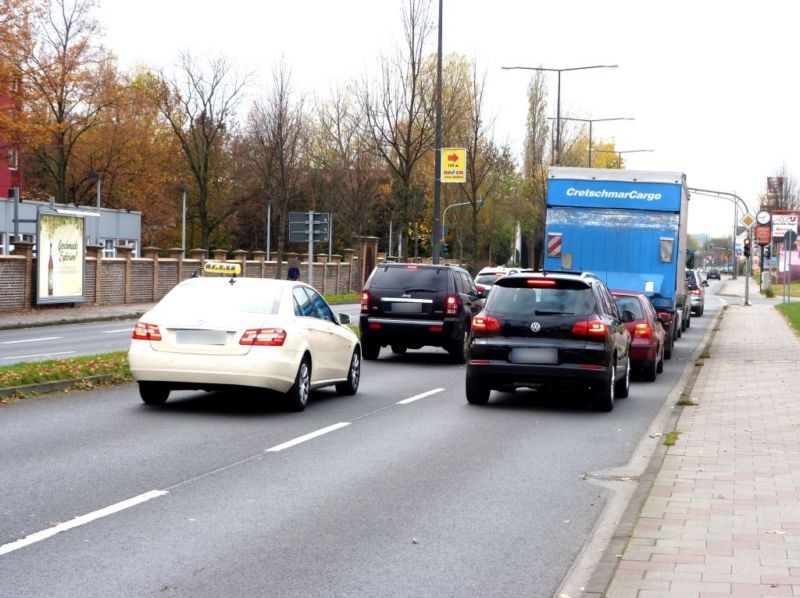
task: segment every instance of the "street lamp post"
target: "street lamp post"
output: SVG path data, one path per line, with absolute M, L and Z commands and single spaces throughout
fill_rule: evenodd
M 441 163 L 442 141 L 442 67 L 443 37 L 442 33 L 443 19 L 443 0 L 439 0 L 438 7 L 438 39 L 435 102 L 435 167 L 433 225 L 433 243 L 432 260 L 434 264 L 439 264 L 441 239 L 439 235 L 439 221 L 441 206 Z
M 563 68 L 530 67 L 524 66 L 500 67 L 504 70 L 533 70 L 543 72 L 556 72 L 558 75 L 557 91 L 556 144 L 554 160 L 555 166 L 560 162 L 561 142 L 561 104 L 560 100 L 561 84 L 561 73 L 563 72 L 601 68 L 617 68 L 619 65 L 597 65 Z
M 618 117 L 606 118 L 588 119 L 584 118 L 562 117 L 560 120 L 584 122 L 589 122 L 589 137 L 588 160 L 588 167 L 592 168 L 592 153 L 593 149 L 592 134 L 592 123 L 597 122 L 614 121 L 627 120 L 631 121 L 636 119 L 633 117 Z M 555 118 L 551 117 L 549 118 L 552 120 Z

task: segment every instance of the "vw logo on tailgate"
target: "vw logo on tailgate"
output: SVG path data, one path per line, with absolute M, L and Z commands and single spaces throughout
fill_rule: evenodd
M 541 329 L 541 324 L 538 322 L 532 322 L 530 326 L 531 331 L 535 333 L 539 332 Z

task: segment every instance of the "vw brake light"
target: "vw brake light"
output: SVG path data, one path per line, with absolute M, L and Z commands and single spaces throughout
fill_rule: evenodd
M 477 333 L 482 335 L 486 335 L 499 333 L 501 328 L 499 322 L 496 318 L 489 316 L 478 315 L 472 318 L 472 329 L 473 333 Z
M 575 323 L 572 328 L 572 334 L 577 336 L 588 337 L 598 337 L 603 336 L 607 333 L 607 328 L 604 322 L 600 320 L 582 320 Z

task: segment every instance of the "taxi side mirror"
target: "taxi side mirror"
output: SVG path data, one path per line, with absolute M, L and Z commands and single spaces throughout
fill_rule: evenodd
M 337 316 L 340 324 L 344 325 L 348 325 L 352 324 L 352 320 L 350 315 L 345 313 L 337 313 Z

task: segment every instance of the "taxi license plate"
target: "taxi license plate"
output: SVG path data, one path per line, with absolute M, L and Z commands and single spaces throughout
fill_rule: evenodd
M 176 344 L 183 344 L 219 345 L 225 345 L 226 339 L 226 332 L 223 330 L 210 330 L 188 329 L 178 329 L 176 332 Z
M 558 364 L 558 353 L 556 348 L 518 348 L 511 350 L 510 359 L 511 363 L 532 364 Z

